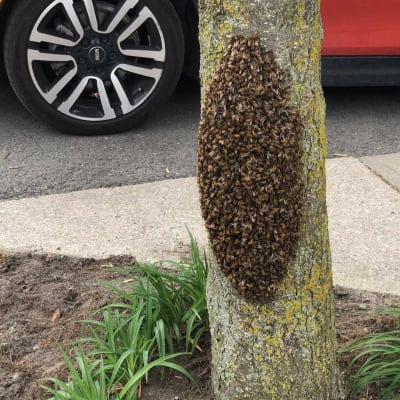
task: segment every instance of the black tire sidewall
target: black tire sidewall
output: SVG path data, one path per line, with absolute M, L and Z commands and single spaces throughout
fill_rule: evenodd
M 166 59 L 163 70 L 163 74 L 157 86 L 146 101 L 130 113 L 112 120 L 91 122 L 72 118 L 58 111 L 44 100 L 38 91 L 30 75 L 27 59 L 27 51 L 30 35 L 34 25 L 44 9 L 55 0 L 34 0 L 35 7 L 32 7 L 32 1 L 21 0 L 17 6 L 7 24 L 4 47 L 4 61 L 9 80 L 17 96 L 23 105 L 35 116 L 62 132 L 70 134 L 82 135 L 109 134 L 125 131 L 132 128 L 143 120 L 146 116 L 157 112 L 157 107 L 169 97 L 174 89 L 181 74 L 184 56 L 184 39 L 179 18 L 169 0 L 142 0 L 141 3 L 147 6 L 152 11 L 161 27 L 164 36 L 166 51 Z

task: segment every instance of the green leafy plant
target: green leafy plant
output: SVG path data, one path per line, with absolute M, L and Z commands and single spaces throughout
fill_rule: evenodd
M 147 364 L 152 352 L 154 352 L 156 339 L 155 335 L 146 331 L 145 320 L 143 313 L 144 306 L 143 303 L 138 303 L 136 308 L 132 307 L 131 313 L 121 314 L 118 309 L 107 309 L 103 311 L 103 317 L 102 321 L 92 320 L 83 321 L 89 326 L 91 336 L 79 340 L 83 343 L 90 343 L 92 349 L 89 354 L 92 358 L 102 357 L 109 370 L 113 368 L 113 379 L 117 379 L 122 382 L 129 380 L 130 372 L 139 370 L 142 366 Z M 157 355 L 161 358 L 165 353 Z M 118 364 L 118 370 L 113 367 Z
M 357 393 L 371 385 L 376 385 L 379 391 L 378 400 L 392 400 L 400 398 L 400 329 L 387 332 L 370 334 L 357 340 L 349 346 L 343 349 L 343 352 L 352 352 L 356 353 L 352 361 L 351 365 L 361 364 L 354 376 L 350 387 L 349 398 L 353 399 Z M 397 326 L 400 327 L 400 308 L 391 308 L 383 311 L 382 314 L 396 316 L 397 318 Z
M 124 309 L 129 315 L 136 306 L 140 298 L 145 303 L 145 323 L 148 331 L 152 330 L 153 322 L 159 319 L 163 321 L 163 331 L 169 352 L 174 351 L 174 347 L 184 345 L 186 351 L 194 351 L 201 337 L 208 328 L 208 313 L 206 299 L 206 281 L 209 267 L 206 255 L 200 256 L 197 243 L 190 233 L 191 259 L 184 263 L 178 263 L 171 261 L 165 261 L 155 264 L 137 264 L 137 272 L 141 275 L 129 282 L 122 288 L 106 283 L 104 284 L 110 288 L 120 297 L 122 302 L 113 304 L 107 307 L 120 310 Z
M 70 375 L 70 380 L 66 383 L 57 378 L 49 378 L 48 381 L 53 383 L 54 387 L 42 386 L 45 390 L 54 395 L 48 399 L 54 400 L 65 399 L 74 399 L 78 400 L 83 399 L 87 400 L 96 399 L 108 399 L 106 384 L 106 374 L 104 368 L 104 364 L 102 359 L 90 362 L 81 348 L 76 350 L 75 364 L 61 348 L 60 350 L 67 365 Z
M 67 364 L 70 375 L 70 380 L 66 383 L 56 378 L 50 378 L 49 381 L 53 383 L 54 387 L 42 386 L 45 390 L 54 395 L 48 400 L 59 400 L 63 399 L 80 400 L 136 400 L 139 387 L 143 379 L 152 368 L 159 367 L 167 367 L 176 370 L 184 375 L 194 383 L 193 379 L 189 373 L 183 368 L 177 364 L 171 362 L 168 360 L 187 353 L 178 353 L 165 356 L 157 359 L 151 362 L 145 362 L 143 366 L 137 370 L 129 371 L 128 379 L 123 385 L 119 377 L 120 370 L 126 359 L 130 354 L 135 352 L 135 349 L 130 349 L 123 353 L 115 364 L 105 364 L 102 358 L 91 362 L 80 347 L 76 353 L 75 362 L 62 350 L 63 357 Z
M 208 265 L 206 256 L 202 259 L 199 254 L 198 245 L 190 234 L 191 252 L 191 259 L 185 263 L 165 262 L 158 264 L 137 264 L 132 278 L 126 279 L 123 288 L 104 283 L 118 295 L 117 301 L 100 309 L 102 319 L 95 318 L 82 321 L 88 330 L 88 336 L 77 341 L 80 346 L 73 361 L 63 352 L 71 377 L 67 383 L 55 378 L 49 379 L 55 388 L 45 387 L 47 391 L 53 395 L 52 399 L 136 400 L 142 382 L 148 380 L 148 372 L 155 367 L 174 369 L 196 384 L 193 378 L 184 368 L 169 360 L 195 350 L 203 333 L 208 330 L 208 317 L 205 293 Z M 87 356 L 81 349 L 89 349 Z M 175 352 L 183 348 L 186 352 Z

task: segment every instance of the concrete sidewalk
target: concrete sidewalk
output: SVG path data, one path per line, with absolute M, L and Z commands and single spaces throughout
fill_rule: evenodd
M 206 235 L 200 214 L 195 177 L 116 188 L 91 190 L 10 201 L 0 202 L 0 252 L 42 252 L 84 257 L 104 258 L 111 255 L 131 255 L 140 260 L 179 259 L 186 248 L 188 241 L 186 224 L 202 246 L 206 246 Z M 383 156 L 368 157 L 358 160 L 350 157 L 327 160 L 328 193 L 327 197 L 330 222 L 330 234 L 334 274 L 334 282 L 342 286 L 396 294 L 400 295 L 400 153 Z

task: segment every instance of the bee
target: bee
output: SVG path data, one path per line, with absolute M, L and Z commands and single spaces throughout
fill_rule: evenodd
M 255 301 L 271 299 L 286 275 L 289 262 L 296 254 L 300 236 L 300 228 L 304 198 L 303 191 L 303 181 L 302 140 L 304 129 L 299 112 L 291 103 L 289 74 L 277 64 L 274 53 L 263 48 L 259 35 L 255 34 L 248 38 L 234 36 L 229 39 L 226 49 L 212 78 L 204 100 L 198 136 L 198 150 L 197 173 L 201 208 L 212 250 L 220 268 L 236 291 L 242 296 Z

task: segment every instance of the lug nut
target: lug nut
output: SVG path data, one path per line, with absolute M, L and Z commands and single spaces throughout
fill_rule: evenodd
M 104 36 L 100 38 L 102 39 L 100 40 L 102 44 L 104 44 L 108 43 L 108 37 Z

